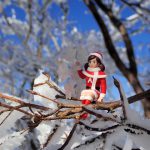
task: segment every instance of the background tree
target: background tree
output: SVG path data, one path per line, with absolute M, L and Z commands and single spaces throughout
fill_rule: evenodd
M 138 78 L 138 72 L 133 44 L 131 39 L 127 28 L 125 22 L 121 19 L 120 14 L 113 12 L 113 7 L 114 3 L 113 1 L 109 3 L 102 1 L 94 0 L 84 0 L 85 3 L 88 7 L 93 15 L 101 30 L 103 35 L 105 44 L 109 54 L 113 60 L 114 60 L 115 64 L 129 82 L 133 88 L 136 93 L 141 93 L 139 92 L 145 91 L 144 90 Z M 128 7 L 134 11 L 134 18 L 136 17 L 140 18 L 143 20 L 143 24 L 148 24 L 150 20 L 149 20 L 147 16 L 150 12 L 150 10 L 146 5 L 147 2 L 143 1 L 127 2 L 129 1 L 123 0 L 119 1 L 120 5 L 125 5 Z M 103 14 L 108 17 L 109 20 L 116 30 L 116 32 L 119 32 L 120 36 L 121 39 L 124 45 L 128 61 L 128 65 L 127 63 L 126 65 L 124 61 L 120 59 L 119 52 L 117 49 L 116 42 L 113 42 L 113 36 L 112 38 L 109 32 L 109 29 L 106 24 L 106 20 L 104 19 Z M 149 118 L 150 118 L 150 106 L 149 99 L 144 99 L 142 102 L 144 108 L 145 116 Z M 139 18 L 139 22 L 141 22 L 141 21 Z

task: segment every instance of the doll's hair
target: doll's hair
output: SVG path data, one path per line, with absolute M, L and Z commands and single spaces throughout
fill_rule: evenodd
M 100 57 L 99 59 L 98 57 L 94 55 L 90 55 L 88 58 L 88 62 L 84 65 L 84 67 L 86 71 L 89 66 L 89 64 L 88 64 L 90 60 L 97 58 L 96 59 L 97 63 L 98 61 L 99 67 L 101 70 L 101 71 L 105 71 L 105 67 L 101 60 L 100 61 Z

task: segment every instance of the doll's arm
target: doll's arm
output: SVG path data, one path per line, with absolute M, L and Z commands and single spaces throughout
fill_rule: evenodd
M 76 69 L 80 78 L 84 79 L 86 77 L 82 72 L 81 65 L 79 61 L 76 61 L 75 66 L 76 64 Z
M 82 70 L 78 70 L 78 74 L 80 78 L 84 79 L 86 77 L 82 72 Z
M 102 101 L 106 94 L 106 89 L 107 87 L 106 82 L 106 78 L 102 78 L 101 80 L 100 78 L 100 88 L 101 90 L 100 95 L 98 99 L 99 102 L 103 102 Z

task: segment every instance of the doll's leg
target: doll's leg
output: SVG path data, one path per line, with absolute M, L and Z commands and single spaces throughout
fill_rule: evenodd
M 87 105 L 91 104 L 91 103 L 95 97 L 92 90 L 83 90 L 81 93 L 80 99 L 82 100 L 82 104 Z M 81 119 L 86 119 L 88 117 L 88 113 L 85 113 L 81 115 Z
M 93 101 L 93 100 L 95 97 L 93 91 L 94 90 L 83 90 L 81 93 L 80 99 L 82 100 L 86 100 L 84 99 L 88 100 Z

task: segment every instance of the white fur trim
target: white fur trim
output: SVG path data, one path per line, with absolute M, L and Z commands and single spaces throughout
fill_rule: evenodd
M 101 70 L 99 67 L 93 68 L 88 67 L 87 70 L 92 72 L 96 72 Z
M 95 90 L 95 86 L 97 81 L 98 76 L 98 72 L 94 72 L 94 76 L 91 89 L 94 90 Z
M 95 98 L 98 98 L 98 95 L 96 91 L 91 89 L 85 89 L 87 90 L 83 90 L 81 93 L 80 99 L 82 98 L 83 100 L 84 98 L 81 97 L 83 97 L 88 95 L 88 92 L 92 92 L 94 94 Z M 86 94 L 86 95 L 85 96 L 85 94 Z
M 97 53 L 89 53 L 91 54 L 89 56 L 93 55 L 97 57 L 101 60 L 102 60 L 102 55 Z
M 85 96 L 81 95 L 80 98 L 81 100 L 85 99 Z
M 88 100 L 92 101 L 94 99 L 90 96 L 80 96 L 80 99 L 83 100 Z
M 85 71 L 82 71 L 82 73 L 88 77 L 94 78 L 92 77 L 94 76 L 90 74 Z M 96 77 L 101 78 L 106 78 L 107 75 L 99 75 Z

